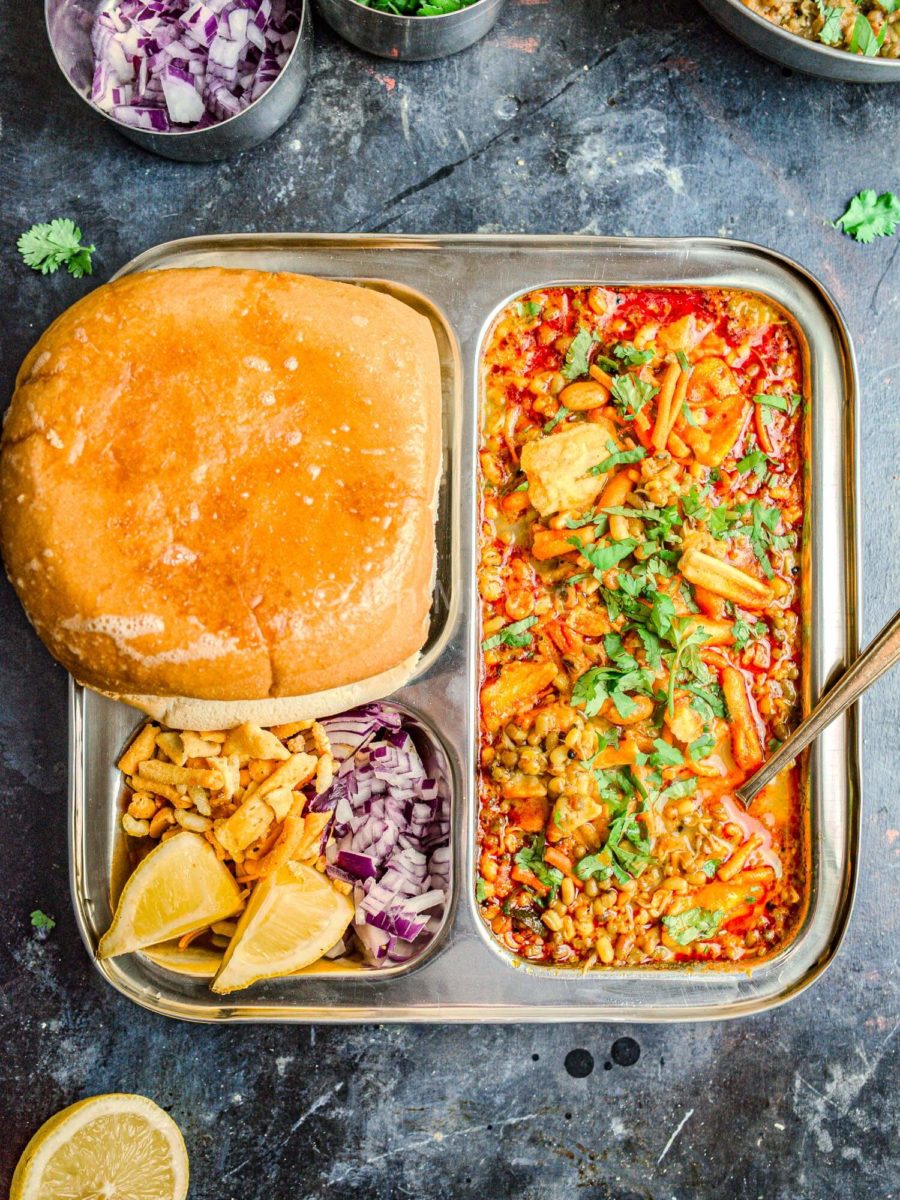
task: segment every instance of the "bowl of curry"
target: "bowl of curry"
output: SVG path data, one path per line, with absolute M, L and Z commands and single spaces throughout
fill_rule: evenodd
M 507 304 L 492 327 L 483 354 L 478 585 L 480 608 L 479 818 L 476 899 L 487 930 L 513 958 L 536 966 L 589 969 L 716 964 L 751 968 L 786 947 L 804 915 L 808 870 L 801 764 L 787 769 L 746 808 L 733 793 L 799 719 L 802 689 L 803 428 L 806 386 L 800 341 L 788 316 L 759 294 L 718 288 L 623 288 L 573 285 L 538 288 Z
M 829 79 L 868 83 L 900 82 L 900 13 L 895 0 L 791 0 L 700 0 L 703 7 L 728 32 L 762 55 L 788 68 Z

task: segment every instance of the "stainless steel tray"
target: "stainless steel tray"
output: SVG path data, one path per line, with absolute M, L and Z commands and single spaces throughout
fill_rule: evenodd
M 856 374 L 851 342 L 835 304 L 814 278 L 788 259 L 751 245 L 714 239 L 641 240 L 583 237 L 467 236 L 414 237 L 286 234 L 196 238 L 169 243 L 140 255 L 120 272 L 215 265 L 301 272 L 361 282 L 405 294 L 430 315 L 439 332 L 445 368 L 445 483 L 439 527 L 440 589 L 445 589 L 421 672 L 391 699 L 415 715 L 444 751 L 452 794 L 453 893 L 444 925 L 428 952 L 413 964 L 386 972 L 320 972 L 265 984 L 224 1002 L 202 982 L 170 974 L 138 955 L 95 963 L 104 978 L 130 999 L 155 1011 L 190 1020 L 360 1022 L 420 1021 L 677 1020 L 728 1017 L 761 1011 L 798 994 L 824 970 L 838 947 L 849 916 L 855 883 L 859 818 L 859 729 L 854 711 L 832 725 L 811 752 L 808 792 L 812 897 L 801 930 L 785 950 L 753 971 L 729 969 L 532 970 L 508 959 L 479 918 L 473 896 L 477 799 L 474 770 L 477 729 L 477 658 L 474 575 L 476 450 L 482 342 L 498 310 L 523 290 L 552 283 L 735 287 L 764 293 L 791 313 L 807 345 L 812 401 L 809 427 L 810 513 L 807 653 L 809 702 L 857 651 Z M 138 719 L 133 710 L 72 685 L 70 700 L 70 855 L 72 896 L 81 933 L 91 955 L 110 920 L 110 878 L 122 866 L 114 760 Z

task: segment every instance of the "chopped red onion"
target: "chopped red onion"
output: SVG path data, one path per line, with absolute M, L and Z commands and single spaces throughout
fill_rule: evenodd
M 325 838 L 328 876 L 354 884 L 355 920 L 347 937 L 353 937 L 369 966 L 395 965 L 417 955 L 438 929 L 450 892 L 449 805 L 443 780 L 427 770 L 400 713 L 375 703 L 323 722 L 340 766 L 336 780 L 324 795 L 309 797 L 310 811 L 332 811 L 332 820 Z
M 120 0 L 111 7 L 102 9 L 93 24 L 91 38 L 95 59 L 91 98 L 97 106 L 125 124 L 157 132 L 202 128 L 239 114 L 268 90 L 278 77 L 296 41 L 299 21 L 288 0 Z

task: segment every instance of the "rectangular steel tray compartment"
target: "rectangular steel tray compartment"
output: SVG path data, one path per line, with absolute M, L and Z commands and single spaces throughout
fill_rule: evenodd
M 812 403 L 807 435 L 810 455 L 806 654 L 808 698 L 814 699 L 857 649 L 856 374 L 852 348 L 840 315 L 825 290 L 800 267 L 769 250 L 717 239 L 626 239 L 579 237 L 471 236 L 415 237 L 283 234 L 188 239 L 154 248 L 119 272 L 201 266 L 230 266 L 317 274 L 384 288 L 428 314 L 436 328 L 445 372 L 445 462 L 438 523 L 439 563 L 438 592 L 428 644 L 415 679 L 389 699 L 416 716 L 444 749 L 452 792 L 453 893 L 444 925 L 427 953 L 410 966 L 389 972 L 328 970 L 254 988 L 223 1003 L 200 983 L 186 982 L 134 955 L 95 964 L 107 980 L 129 998 L 160 1013 L 192 1020 L 384 1021 L 685 1020 L 743 1015 L 783 1002 L 810 984 L 832 959 L 847 923 L 855 884 L 859 815 L 858 727 L 854 711 L 833 724 L 814 747 L 809 759 L 810 903 L 802 928 L 784 952 L 754 970 L 706 969 L 572 971 L 528 968 L 498 947 L 478 915 L 474 901 L 478 658 L 474 564 L 480 348 L 495 315 L 507 301 L 529 288 L 565 283 L 629 286 L 716 286 L 758 291 L 788 310 L 806 341 Z M 70 711 L 70 852 L 73 901 L 83 938 L 91 954 L 110 920 L 109 883 L 118 850 L 116 756 L 136 723 L 134 711 L 72 685 Z

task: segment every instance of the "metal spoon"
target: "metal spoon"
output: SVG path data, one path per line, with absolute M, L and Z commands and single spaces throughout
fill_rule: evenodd
M 782 745 L 735 793 L 748 806 L 757 794 L 838 716 L 891 667 L 900 660 L 900 608 L 866 649 L 850 666 Z

